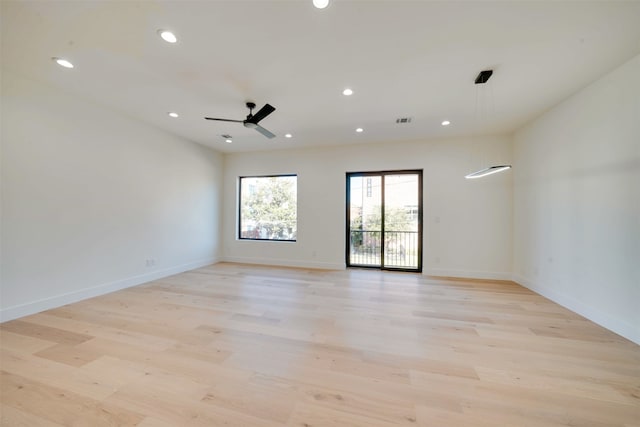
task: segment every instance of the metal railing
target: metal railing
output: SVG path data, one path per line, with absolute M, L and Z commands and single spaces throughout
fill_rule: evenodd
M 373 266 L 380 266 L 396 268 L 418 268 L 418 231 L 385 231 L 384 236 L 384 261 L 381 260 L 382 248 L 382 231 L 354 230 L 350 230 L 350 265 Z

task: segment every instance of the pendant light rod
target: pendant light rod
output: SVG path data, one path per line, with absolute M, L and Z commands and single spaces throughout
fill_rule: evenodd
M 511 165 L 496 165 L 469 174 L 464 177 L 467 179 L 476 179 L 506 170 L 511 169 Z

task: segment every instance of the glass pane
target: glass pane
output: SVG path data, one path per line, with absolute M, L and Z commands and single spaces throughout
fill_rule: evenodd
M 297 233 L 297 176 L 271 176 L 269 177 L 241 177 L 240 182 L 240 239 L 279 240 L 295 241 Z
M 381 176 L 352 176 L 349 183 L 350 187 L 350 265 L 381 266 L 381 209 L 382 199 Z
M 415 174 L 385 175 L 385 234 L 384 267 L 412 269 L 410 268 L 418 268 L 419 193 L 419 176 Z

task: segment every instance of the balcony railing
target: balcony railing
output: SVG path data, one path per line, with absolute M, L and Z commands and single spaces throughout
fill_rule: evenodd
M 395 268 L 402 268 L 411 269 L 418 268 L 418 232 L 406 231 L 385 231 L 384 236 L 384 260 L 381 259 L 382 249 L 382 231 L 350 230 L 350 264 L 364 266 L 379 266 Z

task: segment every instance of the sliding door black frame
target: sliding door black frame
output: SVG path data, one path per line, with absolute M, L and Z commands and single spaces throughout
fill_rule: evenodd
M 423 170 L 418 170 L 373 171 L 361 172 L 346 172 L 346 222 L 345 245 L 345 262 L 347 267 L 378 269 L 383 270 L 413 272 L 422 272 L 422 254 L 423 232 Z M 418 175 L 418 229 L 417 268 L 410 268 L 388 267 L 384 267 L 385 233 L 385 176 L 390 175 L 401 175 L 404 174 Z M 380 266 L 362 265 L 352 264 L 350 259 L 351 235 L 351 200 L 350 177 L 381 176 L 381 231 Z

